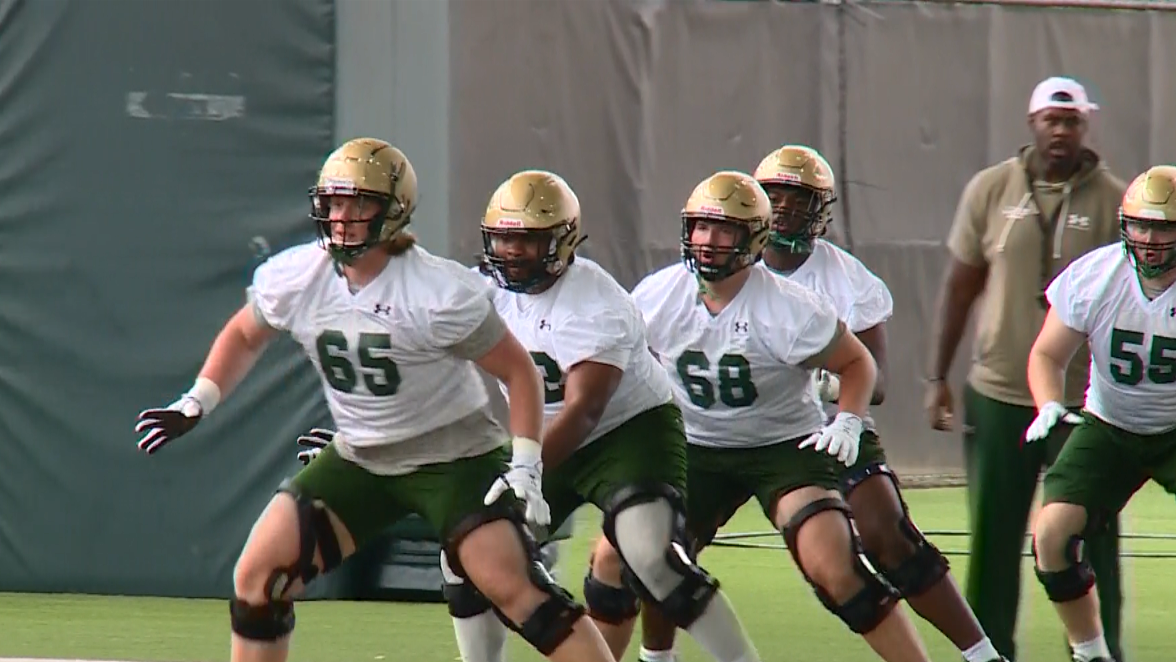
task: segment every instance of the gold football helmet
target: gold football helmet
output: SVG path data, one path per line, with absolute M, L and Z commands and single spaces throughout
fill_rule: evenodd
M 417 178 L 412 165 L 401 151 L 384 141 L 372 138 L 356 138 L 345 143 L 329 155 L 321 169 L 316 185 L 310 189 L 312 208 L 310 216 L 316 223 L 321 243 L 338 264 L 350 264 L 371 247 L 390 240 L 408 225 L 417 202 Z M 332 199 L 345 197 L 374 202 L 377 208 L 374 215 L 337 221 L 331 221 Z M 332 224 L 339 223 L 367 223 L 367 234 L 361 242 L 336 241 L 332 231 Z
M 681 213 L 681 256 L 688 269 L 705 281 L 720 281 L 748 267 L 759 260 L 767 243 L 772 212 L 769 196 L 754 178 L 744 173 L 735 171 L 720 171 L 705 179 L 695 187 Z M 730 246 L 717 246 L 707 243 L 693 243 L 696 225 L 700 222 L 732 226 L 738 229 L 736 242 Z
M 774 246 L 798 253 L 811 252 L 813 240 L 824 235 L 831 220 L 831 204 L 836 201 L 834 172 L 826 159 L 815 149 L 801 145 L 785 145 L 766 156 L 755 170 L 754 176 L 772 198 L 773 218 L 770 240 Z
M 483 239 L 483 272 L 493 277 L 501 288 L 520 293 L 538 293 L 546 290 L 563 274 L 574 259 L 574 251 L 583 240 L 580 228 L 580 206 L 576 194 L 560 176 L 544 170 L 525 170 L 513 175 L 496 189 L 490 200 L 481 224 Z
M 1119 213 L 1122 239 L 1128 259 L 1132 261 L 1139 275 L 1145 278 L 1156 278 L 1176 268 L 1176 241 L 1152 241 L 1149 231 L 1158 231 L 1169 233 L 1176 231 L 1176 166 L 1162 165 L 1152 167 L 1135 178 L 1128 187 L 1123 197 Z M 1148 237 L 1140 240 L 1140 234 Z

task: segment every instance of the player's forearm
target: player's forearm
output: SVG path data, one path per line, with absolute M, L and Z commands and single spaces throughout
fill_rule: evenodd
M 844 366 L 839 373 L 840 385 L 840 392 L 838 402 L 840 411 L 854 414 L 860 417 L 866 414 L 874 393 L 877 372 L 876 363 L 867 355 L 852 361 Z
M 1035 403 L 1038 409 L 1049 402 L 1062 402 L 1064 396 L 1065 374 L 1065 366 L 1043 352 L 1031 350 L 1028 361 L 1028 379 L 1029 387 Z
M 544 467 L 550 469 L 560 464 L 574 453 L 598 424 L 601 412 L 592 410 L 584 404 L 576 402 L 565 402 L 564 407 L 545 430 L 542 447 Z
M 218 335 L 211 348 L 198 377 L 212 381 L 219 389 L 221 399 L 226 397 L 248 373 L 264 350 L 267 344 L 263 339 L 251 339 L 233 319 Z
M 528 363 L 516 370 L 512 370 L 502 381 L 506 388 L 509 407 L 509 424 L 511 435 L 518 437 L 524 437 L 538 442 L 542 441 L 543 406 L 542 385 L 537 371 L 533 368 L 533 364 Z

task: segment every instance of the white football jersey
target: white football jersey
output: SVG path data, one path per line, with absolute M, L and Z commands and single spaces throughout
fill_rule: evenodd
M 337 429 L 350 446 L 365 447 L 391 444 L 417 437 L 469 416 L 488 404 L 488 396 L 473 364 L 446 351 L 479 327 L 493 310 L 488 286 L 459 263 L 432 255 L 418 246 L 391 260 L 381 275 L 354 294 L 325 251 L 316 242 L 283 250 L 257 268 L 249 293 L 255 307 L 271 327 L 289 332 L 304 349 L 320 373 L 326 398 Z
M 646 277 L 632 293 L 646 321 L 650 346 L 671 376 L 675 399 L 682 409 L 689 442 L 701 446 L 730 448 L 764 446 L 812 434 L 822 428 L 823 412 L 810 381 L 810 371 L 800 365 L 819 354 L 834 340 L 840 323 L 831 305 L 814 292 L 774 274 L 759 262 L 751 267 L 750 277 L 737 296 L 717 315 L 712 315 L 701 301 L 697 278 L 679 262 Z
M 1121 245 L 1116 243 L 1099 248 L 1074 261 L 1054 279 L 1047 289 L 1046 295 L 1058 319 L 1067 326 L 1086 334 L 1091 352 L 1090 382 L 1087 390 L 1085 408 L 1099 418 L 1121 429 L 1138 434 L 1158 434 L 1176 429 L 1176 288 L 1170 288 L 1154 300 L 1148 300 L 1143 293 L 1136 274 Z
M 599 438 L 641 413 L 672 401 L 670 379 L 648 350 L 644 321 L 631 296 L 599 264 L 578 255 L 564 274 L 547 291 L 537 294 L 521 294 L 493 286 L 493 301 L 498 312 L 517 339 L 531 353 L 545 385 L 545 424 L 549 424 L 562 409 L 567 372 L 576 364 L 589 361 L 610 365 L 623 371 L 623 375 L 598 424 L 581 447 Z M 504 396 L 508 396 L 505 387 L 500 385 Z
M 812 253 L 802 265 L 792 272 L 780 274 L 813 290 L 830 300 L 839 318 L 845 322 L 849 330 L 857 333 L 874 327 L 889 320 L 893 313 L 893 300 L 887 285 L 855 257 L 828 241 L 819 239 L 814 242 Z M 824 407 L 827 420 L 832 420 L 840 410 L 836 404 L 826 403 Z M 867 413 L 863 420 L 865 429 L 876 432 L 875 420 Z

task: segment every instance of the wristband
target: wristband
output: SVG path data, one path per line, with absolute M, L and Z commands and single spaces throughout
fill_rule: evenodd
M 198 377 L 195 381 L 193 385 L 186 394 L 194 399 L 199 403 L 203 415 L 207 415 L 211 413 L 219 403 L 221 398 L 221 392 L 219 386 L 211 380 L 205 377 Z
M 527 437 L 517 436 L 512 438 L 513 462 L 537 466 L 541 463 L 542 451 L 542 447 L 540 443 Z

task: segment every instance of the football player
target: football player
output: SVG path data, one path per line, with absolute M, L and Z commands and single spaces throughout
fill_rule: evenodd
M 1171 286 L 1176 280 L 1176 166 L 1156 166 L 1138 176 L 1126 189 L 1120 209 L 1121 241 L 1087 253 L 1063 270 L 1046 289 L 1049 310 L 1028 359 L 1028 382 L 1039 413 L 1026 432 L 1026 443 L 1042 443 L 1059 422 L 1075 425 L 1054 464 L 1046 472 L 1043 488 L 1043 505 L 1034 522 L 1034 549 L 1037 577 L 1065 626 L 1075 662 L 1111 662 L 1112 656 L 1101 625 L 1094 572 L 1084 553 L 1083 539 L 1115 519 L 1133 495 L 1149 478 L 1176 494 L 1176 294 Z M 1088 343 L 1092 357 L 1085 407 L 1080 416 L 1062 406 L 1065 368 L 1083 343 Z
M 627 647 L 641 597 L 658 606 L 676 626 L 685 629 L 719 662 L 758 662 L 758 655 L 717 583 L 685 553 L 686 440 L 680 410 L 673 400 L 669 377 L 649 352 L 642 316 L 628 293 L 600 266 L 574 252 L 583 239 L 578 198 L 561 176 L 531 169 L 513 175 L 493 193 L 482 221 L 483 272 L 493 283 L 496 310 L 534 360 L 545 387 L 545 424 L 542 447 L 543 493 L 551 508 L 550 530 L 554 530 L 582 504 L 591 502 L 603 512 L 603 533 L 620 552 L 620 562 L 591 569 L 583 582 L 585 602 L 618 660 Z M 469 583 L 446 571 L 445 590 L 464 662 L 501 662 L 504 639 L 486 598 Z
M 823 605 L 868 642 L 881 658 L 893 662 L 929 659 L 909 618 L 898 606 L 898 595 L 861 561 L 861 547 L 849 509 L 837 490 L 842 469 L 856 464 L 864 417 L 874 390 L 876 366 L 868 350 L 846 328 L 831 305 L 817 293 L 773 273 L 759 261 L 770 234 L 773 208 L 768 194 L 752 176 L 727 170 L 710 176 L 695 188 L 682 211 L 682 261 L 644 278 L 633 295 L 645 317 L 651 348 L 671 375 L 675 398 L 682 408 L 688 440 L 687 523 L 698 549 L 711 542 L 718 529 L 753 495 L 774 527 L 782 533 L 793 559 Z M 827 425 L 809 373 L 821 367 L 840 377 L 840 410 Z M 659 645 L 642 651 L 643 659 L 672 660 L 673 627 L 668 623 L 656 624 L 655 609 L 647 609 Z M 599 543 L 596 554 L 607 554 L 607 544 Z
M 295 622 L 293 599 L 307 582 L 333 569 L 374 536 L 409 513 L 418 513 L 440 533 L 453 573 L 472 582 L 531 645 L 554 661 L 614 660 L 583 607 L 541 571 L 520 508 L 534 524 L 545 525 L 550 517 L 540 489 L 541 462 L 542 386 L 529 357 L 495 311 L 486 284 L 457 263 L 426 253 L 406 230 L 417 201 L 417 181 L 411 164 L 399 150 L 379 139 L 351 139 L 329 155 L 310 194 L 319 241 L 287 249 L 256 269 L 246 305 L 221 330 L 193 387 L 169 408 L 142 411 L 136 430 L 143 434 L 138 447 L 151 454 L 188 432 L 213 410 L 245 375 L 271 338 L 281 331 L 290 333 L 320 372 L 327 402 L 339 431 L 316 459 L 280 488 L 254 526 L 234 570 L 234 597 L 230 603 L 233 662 L 284 662 Z M 510 391 L 513 458 L 507 466 L 506 434 L 488 412 L 488 398 L 474 365 L 497 377 Z
M 812 147 L 786 144 L 765 157 L 753 173 L 773 201 L 773 223 L 763 261 L 768 268 L 829 298 L 840 317 L 871 353 L 879 369 L 870 405 L 883 402 L 886 361 L 886 322 L 893 313 L 893 301 L 887 286 L 855 257 L 822 238 L 831 219 L 831 207 L 836 198 L 834 173 L 826 160 Z M 1001 659 L 950 575 L 947 559 L 915 526 L 899 488 L 899 479 L 887 463 L 874 420 L 868 414 L 863 417 L 863 431 L 857 462 L 841 471 L 841 490 L 854 513 L 867 558 L 918 614 L 933 624 L 958 647 L 967 662 L 993 662 Z M 829 419 L 837 415 L 839 377 L 822 369 L 814 372 Z

